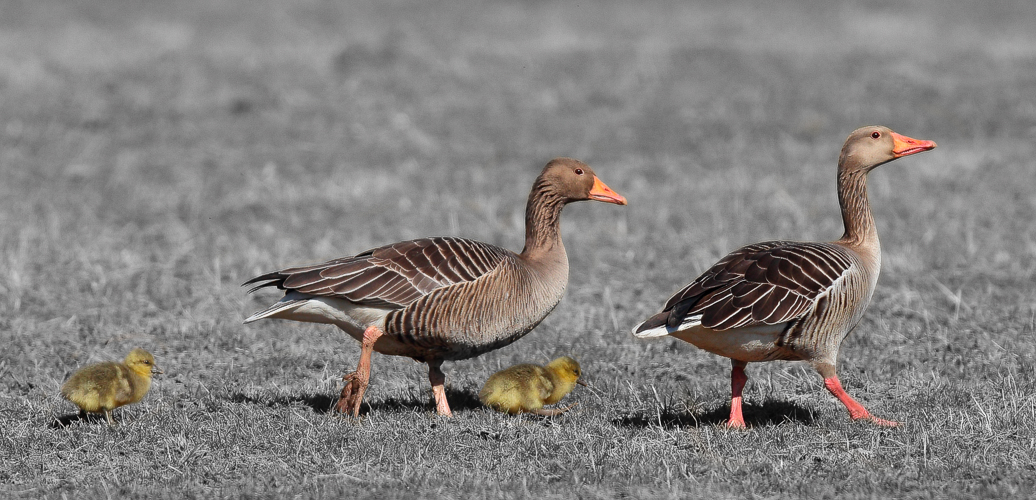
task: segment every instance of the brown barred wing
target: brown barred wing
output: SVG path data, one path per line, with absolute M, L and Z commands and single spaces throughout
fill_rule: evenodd
M 407 306 L 436 289 L 474 280 L 494 269 L 510 252 L 504 249 L 476 241 L 449 237 L 439 237 L 405 241 L 367 251 L 352 257 L 341 258 L 315 265 L 290 268 L 256 277 L 243 284 L 259 284 L 248 292 L 264 287 L 275 286 L 280 289 L 299 292 L 315 296 L 342 298 L 358 304 L 399 308 Z
M 720 331 L 763 324 L 772 325 L 784 323 L 801 317 L 812 309 L 817 298 L 832 287 L 854 267 L 856 259 L 845 249 L 835 244 L 774 241 L 756 244 L 743 247 L 728 255 L 686 287 L 668 300 L 663 312 L 668 311 L 667 325 L 675 327 L 687 317 L 701 315 L 701 326 Z

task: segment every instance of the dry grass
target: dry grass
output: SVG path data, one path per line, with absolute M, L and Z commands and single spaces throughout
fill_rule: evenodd
M 721 497 L 914 498 L 1030 497 L 1036 494 L 1036 280 L 1036 36 L 1030 27 L 1036 8 L 1030 1 L 869 3 L 847 7 L 806 0 L 766 7 L 747 2 L 260 2 L 41 1 L 0 3 L 0 321 L 0 492 L 30 498 L 223 496 L 230 497 Z M 582 158 L 631 203 L 625 208 L 586 203 L 566 208 L 564 229 L 572 270 L 569 293 L 554 314 L 524 340 L 478 359 L 446 365 L 454 420 L 434 417 L 423 365 L 377 355 L 366 415 L 357 422 L 327 414 L 341 374 L 355 366 L 359 347 L 330 328 L 277 322 L 241 326 L 241 318 L 275 299 L 270 293 L 248 298 L 237 284 L 262 271 L 358 252 L 375 245 L 425 235 L 460 235 L 519 249 L 526 191 L 543 162 L 559 154 Z M 672 342 L 634 342 L 627 329 L 730 248 L 770 238 L 831 239 L 841 234 L 833 186 L 836 151 L 849 131 L 863 124 L 885 124 L 906 135 L 938 141 L 940 149 L 891 164 L 872 174 L 871 196 L 884 248 L 884 268 L 872 307 L 843 350 L 842 376 L 848 391 L 878 415 L 908 423 L 895 431 L 852 423 L 807 367 L 784 363 L 752 365 L 746 395 L 747 432 L 724 431 L 729 385 L 727 360 Z M 57 387 L 77 366 L 123 354 L 134 345 L 151 349 L 166 372 L 142 403 L 123 409 L 119 427 L 72 420 Z M 579 359 L 593 387 L 568 396 L 579 408 L 555 419 L 509 418 L 480 408 L 474 396 L 488 374 L 516 362 L 545 362 L 562 353 Z

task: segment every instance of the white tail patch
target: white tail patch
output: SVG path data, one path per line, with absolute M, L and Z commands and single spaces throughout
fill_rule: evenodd
M 665 336 L 669 335 L 673 333 L 689 329 L 700 325 L 701 321 L 702 315 L 699 314 L 690 316 L 684 318 L 683 322 L 676 327 L 670 327 L 666 324 L 662 325 L 642 331 L 638 331 L 644 323 L 639 324 L 632 329 L 633 335 L 637 338 L 649 338 Z
M 281 300 L 262 311 L 256 313 L 244 320 L 245 324 L 264 319 L 278 319 L 335 325 L 350 335 L 360 340 L 366 327 L 375 326 L 384 329 L 384 319 L 391 309 L 360 305 L 344 299 L 329 297 L 318 297 L 291 290 Z
M 262 311 L 256 313 L 245 319 L 243 323 L 246 324 L 270 317 L 282 311 L 296 307 L 306 302 L 308 299 L 289 299 L 285 298 Z

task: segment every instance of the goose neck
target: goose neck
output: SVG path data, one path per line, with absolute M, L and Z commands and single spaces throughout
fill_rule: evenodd
M 536 184 L 530 195 L 527 205 L 525 221 L 526 231 L 525 246 L 521 255 L 528 258 L 559 250 L 564 253 L 560 230 L 560 215 L 566 201 L 555 192 L 550 185 L 541 179 Z
M 868 198 L 867 189 L 866 171 L 856 170 L 845 172 L 839 172 L 838 183 L 838 195 L 843 219 L 844 233 L 840 241 L 850 246 L 860 247 L 877 245 L 878 237 Z

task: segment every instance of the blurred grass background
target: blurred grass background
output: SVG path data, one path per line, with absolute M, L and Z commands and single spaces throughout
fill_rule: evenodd
M 1029 1 L 783 2 L 494 2 L 58 1 L 0 2 L 0 396 L 0 488 L 29 497 L 91 496 L 234 495 L 363 496 L 602 496 L 1022 497 L 1034 494 L 1036 270 L 1036 5 Z M 623 208 L 585 203 L 566 208 L 563 230 L 573 269 L 566 300 L 524 340 L 483 357 L 445 366 L 457 418 L 446 422 L 432 417 L 424 365 L 376 355 L 367 417 L 358 424 L 323 414 L 358 355 L 358 345 L 329 327 L 278 322 L 242 326 L 241 319 L 277 299 L 272 293 L 245 296 L 238 283 L 261 272 L 341 256 L 393 241 L 429 235 L 458 235 L 520 250 L 527 189 L 546 160 L 563 154 L 584 160 L 631 204 Z M 848 390 L 879 416 L 908 422 L 900 431 L 852 425 L 807 366 L 781 363 L 751 365 L 746 393 L 748 433 L 722 431 L 729 396 L 728 361 L 674 341 L 634 342 L 627 329 L 662 305 L 666 297 L 735 246 L 770 239 L 830 240 L 842 234 L 833 180 L 838 151 L 849 131 L 870 123 L 939 143 L 939 150 L 884 166 L 871 175 L 871 199 L 882 240 L 884 267 L 871 309 L 843 349 L 841 371 Z M 167 372 L 143 403 L 122 412 L 123 425 L 52 428 L 52 421 L 73 409 L 57 395 L 61 381 L 84 363 L 120 358 L 134 345 L 150 349 Z M 544 362 L 561 353 L 579 358 L 594 389 L 572 394 L 581 410 L 550 421 L 506 418 L 478 408 L 473 396 L 490 372 L 517 362 Z

